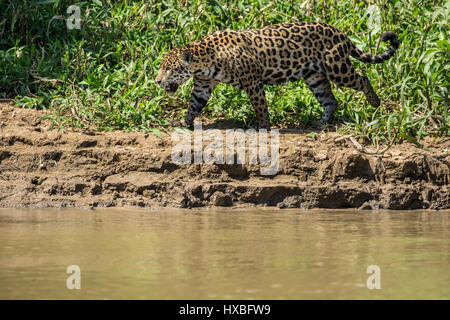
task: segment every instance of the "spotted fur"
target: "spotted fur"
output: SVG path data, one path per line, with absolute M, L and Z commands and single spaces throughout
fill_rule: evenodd
M 173 93 L 177 90 L 178 86 L 193 76 L 194 84 L 190 100 L 189 108 L 185 121 L 186 125 L 191 127 L 194 119 L 206 104 L 212 92 L 218 83 L 222 82 L 244 90 L 248 95 L 257 115 L 260 128 L 270 128 L 264 85 L 272 85 L 303 79 L 325 109 L 321 120 L 323 124 L 330 120 L 338 104 L 331 90 L 330 80 L 339 86 L 362 91 L 370 104 L 376 107 L 380 105 L 380 100 L 374 91 L 367 77 L 355 71 L 350 61 L 349 55 L 365 63 L 380 63 L 393 56 L 399 45 L 397 34 L 390 32 L 383 33 L 381 40 L 391 42 L 388 50 L 382 54 L 373 56 L 364 53 L 356 47 L 346 35 L 331 25 L 317 22 L 300 22 L 269 26 L 259 29 L 241 31 L 227 30 L 214 33 L 201 40 L 170 51 L 164 58 L 155 81 L 168 92 Z

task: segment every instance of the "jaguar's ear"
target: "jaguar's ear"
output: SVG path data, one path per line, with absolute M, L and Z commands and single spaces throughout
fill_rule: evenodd
M 183 51 L 182 60 L 184 62 L 187 64 L 189 64 L 192 60 L 193 54 L 191 50 L 187 49 Z

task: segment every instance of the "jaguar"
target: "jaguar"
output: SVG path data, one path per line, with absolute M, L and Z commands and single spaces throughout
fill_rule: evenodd
M 173 94 L 182 83 L 193 77 L 193 87 L 184 124 L 192 129 L 194 119 L 203 109 L 215 87 L 221 82 L 246 91 L 257 117 L 259 128 L 270 128 L 270 123 L 264 85 L 277 85 L 285 82 L 303 79 L 324 109 L 319 125 L 325 125 L 332 117 L 338 105 L 337 101 L 332 92 L 331 83 L 363 92 L 368 102 L 375 107 L 380 106 L 380 99 L 375 92 L 367 76 L 355 70 L 350 60 L 350 56 L 365 63 L 381 63 L 392 57 L 399 46 L 398 36 L 392 32 L 382 33 L 381 41 L 390 43 L 388 49 L 381 54 L 371 55 L 358 49 L 345 33 L 330 25 L 320 22 L 304 21 L 268 26 L 258 29 L 240 31 L 230 30 L 219 31 L 209 35 L 202 39 L 171 50 L 163 57 L 155 82 L 169 94 Z

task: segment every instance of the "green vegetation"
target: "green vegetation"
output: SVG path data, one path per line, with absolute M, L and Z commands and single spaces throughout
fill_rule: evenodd
M 449 133 L 448 90 L 450 69 L 449 58 L 450 46 L 448 34 L 449 1 L 400 0 L 386 1 L 315 1 L 219 0 L 215 1 L 135 0 L 96 0 L 90 1 L 40 0 L 0 1 L 0 97 L 15 98 L 17 105 L 29 108 L 48 108 L 52 110 L 50 117 L 56 126 L 94 127 L 103 130 L 123 129 L 148 131 L 171 126 L 171 120 L 184 118 L 186 111 L 192 80 L 183 85 L 174 96 L 169 96 L 156 86 L 154 79 L 163 55 L 173 46 L 179 46 L 225 28 L 240 30 L 296 20 L 313 20 L 329 23 L 346 32 L 360 49 L 373 54 L 384 51 L 387 45 L 378 41 L 383 31 L 395 31 L 402 43 L 395 56 L 381 65 L 369 65 L 354 61 L 355 66 L 367 74 L 383 102 L 381 107 L 374 108 L 368 104 L 362 94 L 349 89 L 333 88 L 340 105 L 335 116 L 346 124 L 340 129 L 344 132 L 366 135 L 374 144 L 391 140 L 395 132 L 398 138 L 419 141 L 425 135 L 437 136 Z M 321 115 L 322 109 L 304 83 L 300 82 L 266 88 L 272 124 L 279 126 L 304 126 Z M 215 118 L 230 118 L 243 125 L 252 125 L 255 117 L 245 93 L 222 84 L 215 91 L 203 114 Z M 67 8 L 74 4 L 81 7 L 81 29 L 67 30 Z M 377 13 L 370 5 L 377 5 L 381 14 Z

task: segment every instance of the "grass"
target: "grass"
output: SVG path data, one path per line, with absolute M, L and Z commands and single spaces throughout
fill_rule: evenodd
M 343 125 L 340 130 L 344 133 L 354 133 L 366 136 L 375 144 L 391 141 L 395 131 L 397 138 L 418 142 L 425 136 L 440 136 L 449 134 L 448 90 L 450 69 L 449 58 L 450 46 L 448 34 L 449 1 L 397 0 L 389 1 L 279 1 L 251 0 L 209 1 L 99 0 L 74 2 L 64 0 L 0 1 L 0 98 L 14 98 L 17 105 L 26 108 L 50 109 L 52 123 L 60 128 L 68 127 L 94 127 L 100 130 L 136 130 L 157 132 L 171 126 L 171 120 L 183 119 L 187 109 L 192 80 L 183 85 L 174 96 L 169 96 L 156 86 L 154 79 L 163 55 L 173 46 L 179 46 L 221 29 L 230 28 L 240 30 L 296 20 L 311 20 L 329 23 L 345 31 L 360 49 L 373 54 L 384 51 L 386 46 L 378 41 L 383 31 L 395 31 L 400 38 L 401 46 L 393 58 L 380 65 L 369 65 L 354 61 L 355 67 L 368 75 L 383 103 L 378 109 L 370 106 L 360 92 L 333 87 L 340 105 L 335 116 Z M 304 83 L 300 82 L 266 87 L 272 125 L 281 127 L 304 126 L 321 115 L 322 109 Z M 215 118 L 230 118 L 246 126 L 255 124 L 255 115 L 245 94 L 226 85 L 219 85 L 202 114 Z M 74 4 L 81 7 L 81 29 L 68 30 L 66 26 L 67 8 Z

